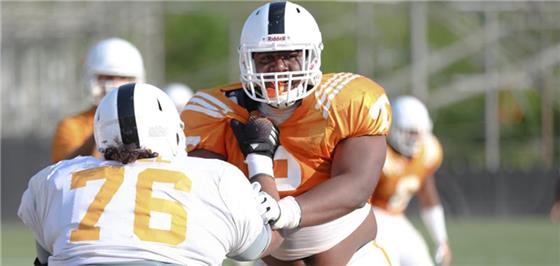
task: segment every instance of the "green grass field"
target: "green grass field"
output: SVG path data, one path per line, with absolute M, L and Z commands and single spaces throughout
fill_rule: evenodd
M 453 265 L 464 266 L 492 265 L 507 266 L 560 266 L 560 224 L 552 224 L 545 218 L 530 218 L 484 218 L 464 220 L 452 219 L 448 220 L 448 227 L 454 258 Z M 34 258 L 34 241 L 31 234 L 23 225 L 16 223 L 2 223 L 2 258 L 1 265 L 10 266 L 31 265 Z M 424 233 L 422 225 L 417 227 Z

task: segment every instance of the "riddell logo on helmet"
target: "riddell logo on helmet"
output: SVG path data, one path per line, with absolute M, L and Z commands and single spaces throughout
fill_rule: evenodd
M 267 41 L 273 42 L 278 41 L 283 41 L 287 40 L 287 36 L 283 35 L 270 35 L 272 36 L 267 36 Z

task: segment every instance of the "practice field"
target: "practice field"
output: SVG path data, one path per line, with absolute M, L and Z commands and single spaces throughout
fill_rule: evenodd
M 492 265 L 509 266 L 555 266 L 560 265 L 560 224 L 552 224 L 545 217 L 539 218 L 482 218 L 463 220 L 465 219 L 449 219 L 448 228 L 451 239 L 451 245 L 453 249 L 454 261 L 453 265 L 464 266 Z M 30 233 L 21 225 L 17 223 L 3 223 L 2 228 L 2 258 L 1 265 L 10 266 L 31 265 L 34 258 L 34 242 Z M 420 229 L 424 228 L 420 225 Z

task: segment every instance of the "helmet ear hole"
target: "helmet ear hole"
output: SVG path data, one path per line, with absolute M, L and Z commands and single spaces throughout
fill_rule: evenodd
M 160 99 L 157 99 L 158 107 L 160 111 L 163 111 L 162 108 L 161 104 L 159 100 Z

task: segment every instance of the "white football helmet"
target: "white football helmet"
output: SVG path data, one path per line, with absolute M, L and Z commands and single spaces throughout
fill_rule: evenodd
M 164 92 L 169 96 L 174 103 L 176 107 L 178 112 L 180 113 L 186 104 L 193 95 L 193 90 L 189 87 L 186 85 L 179 83 L 170 83 L 163 88 Z
M 180 152 L 186 152 L 185 136 L 183 130 L 184 126 L 171 99 L 160 89 L 151 85 L 143 83 L 130 83 L 121 86 L 111 91 L 101 100 L 94 117 L 94 137 L 99 151 L 103 153 L 109 146 L 117 147 L 122 144 L 136 144 L 137 147 L 150 149 L 163 157 L 177 156 Z
M 122 85 L 114 82 L 100 82 L 97 76 L 102 75 L 125 77 L 133 78 L 135 82 L 144 82 L 145 71 L 142 57 L 138 49 L 130 43 L 120 38 L 109 38 L 98 43 L 89 50 L 85 65 L 86 70 L 85 77 L 86 85 L 90 92 L 93 98 L 94 104 L 98 104 L 101 99 L 109 90 Z
M 432 123 L 426 106 L 418 99 L 412 96 L 400 96 L 395 99 L 391 105 L 392 107 L 392 124 L 390 132 L 387 138 L 390 145 L 398 152 L 407 157 L 412 157 L 416 150 L 417 146 L 416 144 L 418 139 L 432 132 Z
M 240 40 L 239 54 L 240 76 L 243 87 L 248 96 L 255 101 L 267 103 L 275 107 L 286 107 L 309 95 L 320 82 L 322 74 L 320 69 L 321 63 L 321 52 L 323 48 L 321 32 L 313 16 L 305 9 L 299 5 L 289 2 L 272 2 L 264 5 L 253 11 L 247 19 L 243 27 Z M 302 70 L 298 71 L 263 73 L 257 73 L 252 54 L 256 52 L 295 51 L 301 49 L 303 56 L 301 60 Z M 267 91 L 266 84 L 274 84 Z M 293 89 L 292 84 L 297 84 Z

